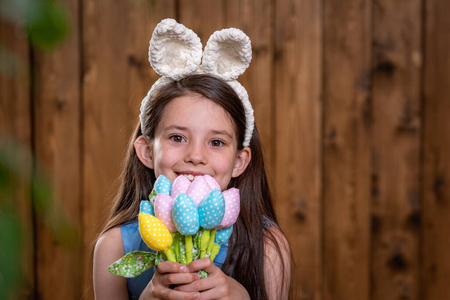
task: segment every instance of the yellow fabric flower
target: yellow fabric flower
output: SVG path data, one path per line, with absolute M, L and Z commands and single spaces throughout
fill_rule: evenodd
M 139 229 L 141 236 L 148 247 L 156 251 L 167 251 L 172 244 L 172 236 L 167 228 L 160 220 L 153 216 L 149 214 L 145 213 L 139 213 Z

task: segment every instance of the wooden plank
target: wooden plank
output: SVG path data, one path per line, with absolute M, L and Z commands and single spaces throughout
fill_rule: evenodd
M 2 65 L 0 73 L 0 139 L 1 147 L 14 147 L 10 138 L 27 150 L 26 157 L 17 157 L 24 164 L 18 168 L 23 171 L 24 181 L 29 181 L 31 177 L 32 167 L 30 163 L 31 158 L 30 156 L 32 143 L 31 114 L 30 109 L 31 105 L 29 92 L 30 86 L 30 74 L 29 45 L 22 27 L 15 24 L 6 22 L 6 20 L 0 19 L 0 38 L 2 47 L 8 50 L 13 59 L 2 60 Z M 15 200 L 15 208 L 19 213 L 22 229 L 22 234 L 21 241 L 23 245 L 21 256 L 22 261 L 21 268 L 24 277 L 24 281 L 17 295 L 17 299 L 25 299 L 33 297 L 35 288 L 34 283 L 35 270 L 33 260 L 34 255 L 33 216 L 30 189 L 29 185 L 25 182 L 17 183 L 14 192 Z M 20 154 L 19 150 L 16 154 Z
M 51 177 L 56 205 L 62 206 L 65 210 L 74 227 L 80 232 L 81 228 L 80 157 L 80 57 L 79 49 L 80 43 L 78 29 L 78 8 L 79 4 L 77 0 L 68 0 L 64 2 L 69 12 L 71 33 L 67 40 L 58 48 L 51 52 L 43 52 L 34 51 L 35 70 L 34 105 L 34 145 L 38 163 L 42 163 Z M 37 245 L 36 249 L 37 291 L 39 299 L 52 299 L 56 295 L 63 299 L 80 299 L 82 294 L 81 287 L 82 276 L 81 253 L 81 240 L 74 240 L 69 244 L 61 244 L 61 240 L 57 240 L 48 227 L 52 220 L 47 216 L 43 219 L 37 218 L 36 231 Z M 57 227 L 52 229 L 57 231 L 62 229 Z M 73 236 L 67 239 L 77 239 Z
M 157 23 L 167 17 L 175 17 L 175 1 L 160 0 L 156 1 L 94 1 L 84 0 L 82 16 L 83 28 L 83 125 L 84 129 L 83 140 L 83 204 L 84 226 L 84 250 L 85 266 L 91 266 L 92 245 L 95 241 L 109 211 L 111 201 L 117 191 L 117 179 L 120 172 L 124 154 L 130 137 L 138 121 L 140 103 L 150 87 L 160 77 L 151 69 L 148 59 L 148 46 L 151 35 Z M 84 279 L 84 289 L 88 298 L 93 298 L 90 288 L 92 280 L 91 268 L 86 268 Z
M 224 11 L 225 7 L 225 0 L 208 1 L 196 0 L 178 0 L 178 6 L 179 16 L 177 16 L 177 21 L 195 32 L 199 36 L 204 47 L 210 36 L 213 33 L 217 30 L 224 28 L 225 22 L 225 15 Z
M 269 173 L 274 167 L 272 156 L 273 125 L 274 113 L 272 109 L 274 104 L 273 93 L 273 79 L 274 75 L 273 60 L 274 49 L 273 44 L 273 11 L 272 2 L 268 0 L 257 1 L 257 0 L 232 0 L 227 2 L 225 14 L 225 28 L 238 28 L 245 32 L 250 38 L 252 45 L 252 61 L 249 67 L 243 75 L 237 79 L 245 87 L 247 91 L 254 110 L 255 118 L 264 149 L 264 153 Z
M 370 111 L 370 90 L 371 6 L 368 0 L 352 0 L 343 5 L 335 1 L 325 1 L 325 39 L 324 74 L 325 78 L 324 91 L 325 100 L 324 129 L 324 281 L 324 298 L 337 300 L 342 299 L 369 299 L 370 289 L 370 196 L 371 176 L 370 136 L 371 122 L 367 115 Z
M 378 1 L 374 6 L 373 35 L 374 76 L 373 81 L 373 115 L 368 117 L 373 118 L 373 150 L 372 195 L 373 213 L 372 250 L 373 256 L 371 262 L 373 299 L 419 299 L 419 262 L 420 214 L 420 168 L 421 110 L 420 106 L 421 90 L 420 86 L 421 58 L 421 1 L 397 2 L 387 1 Z
M 322 55 L 323 51 L 322 34 L 322 1 L 292 0 L 275 3 L 275 98 L 273 103 L 276 114 L 275 130 L 272 136 L 275 151 L 274 155 L 276 163 L 275 170 L 276 208 L 280 217 L 281 224 L 291 244 L 295 263 L 292 276 L 293 299 L 322 299 L 322 214 L 322 148 L 321 142 L 322 128 L 322 103 L 321 99 L 322 79 Z
M 200 37 L 204 47 L 211 34 L 217 30 L 233 27 L 243 30 L 250 38 L 252 42 L 253 52 L 253 59 L 248 70 L 238 79 L 246 88 L 255 111 L 256 121 L 259 128 L 262 140 L 267 142 L 265 149 L 267 161 L 271 161 L 271 149 L 270 145 L 272 125 L 271 119 L 273 118 L 271 112 L 271 86 L 272 74 L 271 69 L 272 57 L 271 12 L 271 5 L 270 1 L 256 1 L 252 0 L 240 1 L 235 0 L 229 1 L 212 1 L 208 2 L 202 1 L 181 0 L 179 3 L 179 22 L 191 29 Z
M 422 243 L 423 271 L 422 284 L 423 290 L 422 299 L 450 299 L 450 287 L 446 278 L 450 278 L 450 241 L 448 237 L 448 228 L 450 228 L 450 157 L 449 153 L 450 143 L 450 134 L 448 122 L 450 113 L 450 21 L 449 17 L 450 9 L 450 2 L 445 1 L 430 0 L 426 2 L 425 23 L 425 64 L 423 80 L 425 100 L 424 106 L 423 164 L 423 210 Z

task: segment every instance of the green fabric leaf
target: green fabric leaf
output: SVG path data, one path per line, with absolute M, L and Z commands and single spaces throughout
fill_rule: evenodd
M 128 278 L 132 278 L 137 276 L 155 265 L 157 254 L 149 252 L 139 251 L 134 251 L 127 254 L 112 264 L 108 267 L 108 271 L 116 275 Z
M 208 277 L 208 273 L 204 270 L 199 270 L 197 273 L 199 274 L 201 279 L 204 278 Z
M 151 193 L 149 195 L 149 200 L 152 205 L 154 205 L 154 202 L 157 195 L 157 193 L 155 189 L 153 189 Z
M 162 251 L 160 252 L 159 252 L 156 254 L 154 264 L 157 265 L 163 261 L 165 261 L 165 259 L 163 251 Z

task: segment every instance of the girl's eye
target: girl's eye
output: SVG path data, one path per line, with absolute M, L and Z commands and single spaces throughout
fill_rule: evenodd
M 184 136 L 183 138 L 181 135 L 174 135 L 170 137 L 171 140 L 178 143 L 185 142 Z
M 220 147 L 224 145 L 225 143 L 223 141 L 219 140 L 212 140 L 210 143 L 211 146 L 216 147 Z

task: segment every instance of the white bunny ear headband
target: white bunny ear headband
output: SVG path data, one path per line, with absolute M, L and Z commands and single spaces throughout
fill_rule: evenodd
M 153 85 L 141 105 L 140 114 L 141 129 L 144 133 L 144 118 L 153 92 L 161 85 L 172 81 L 176 81 L 193 74 L 207 74 L 215 76 L 223 80 L 232 87 L 241 100 L 245 110 L 246 120 L 246 130 L 243 146 L 249 146 L 254 127 L 254 113 L 246 89 L 236 80 L 248 67 L 252 57 L 251 42 L 247 35 L 239 29 L 231 28 L 217 31 L 210 36 L 202 56 L 202 45 L 199 37 L 191 30 L 171 19 L 163 19 L 156 27 L 150 40 L 149 53 L 149 61 L 155 72 L 162 76 Z

